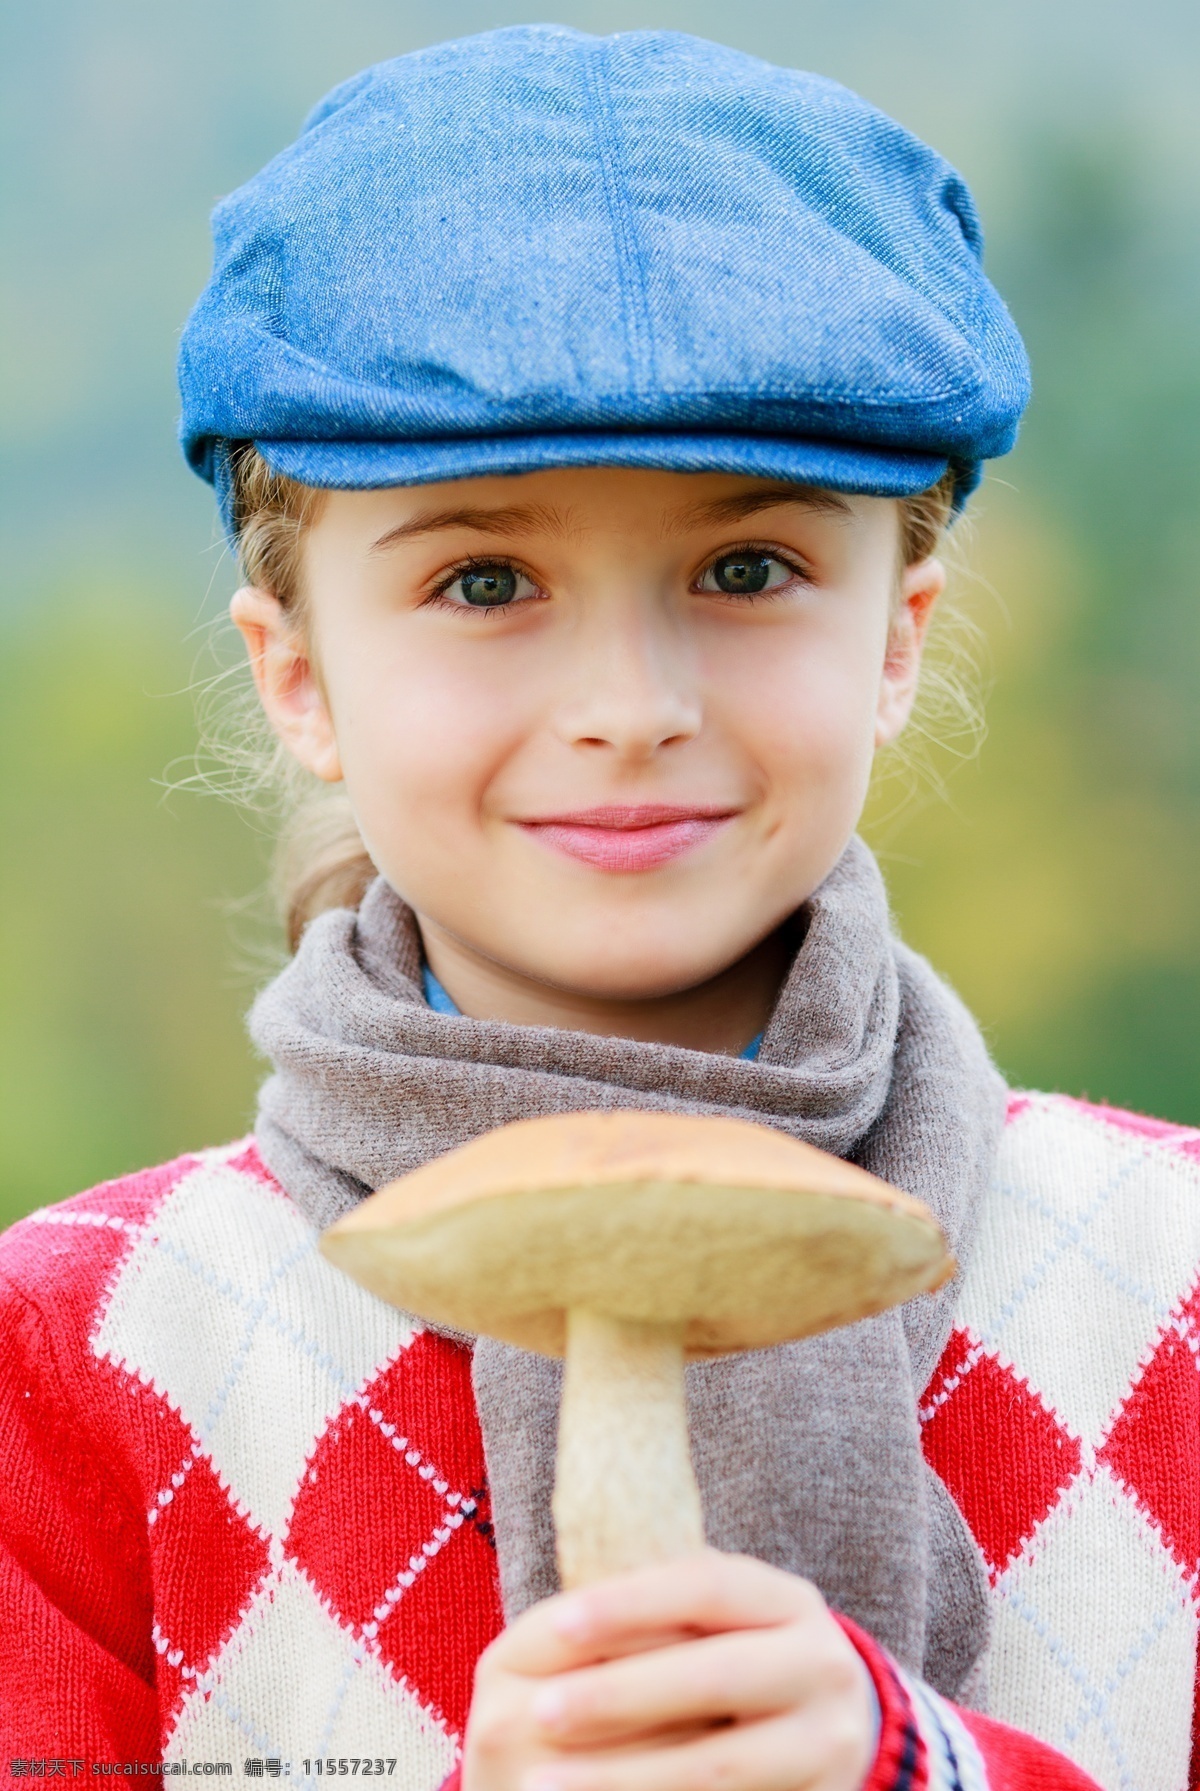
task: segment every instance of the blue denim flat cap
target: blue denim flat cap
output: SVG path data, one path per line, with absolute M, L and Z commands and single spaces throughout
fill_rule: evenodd
M 979 478 L 981 461 L 1010 449 L 1028 394 L 1028 365 L 1016 327 L 981 268 L 981 226 L 962 177 L 911 133 L 839 85 L 676 32 L 640 31 L 599 38 L 558 26 L 505 28 L 409 54 L 365 70 L 318 105 L 295 143 L 216 208 L 214 271 L 186 326 L 181 346 L 182 440 L 190 465 L 216 485 L 229 527 L 229 445 L 252 440 L 273 469 L 316 487 L 366 488 L 589 463 L 744 473 L 888 497 L 914 494 L 953 469 L 960 503 Z

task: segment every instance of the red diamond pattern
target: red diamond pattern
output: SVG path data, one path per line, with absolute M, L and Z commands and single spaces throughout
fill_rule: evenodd
M 202 1671 L 234 1627 L 269 1565 L 267 1545 L 235 1509 L 207 1459 L 194 1445 L 185 1427 L 176 1420 L 182 1445 L 161 1491 L 174 1494 L 169 1504 L 159 1506 L 151 1534 L 155 1565 L 155 1610 L 163 1651 L 178 1652 L 186 1666 Z
M 391 1445 L 362 1404 L 346 1407 L 321 1438 L 297 1500 L 287 1548 L 340 1618 L 360 1630 L 371 1622 L 383 1595 L 449 1514 L 446 1504 Z
M 468 1351 L 424 1332 L 359 1397 L 344 1407 L 319 1441 L 298 1495 L 286 1547 L 335 1614 L 375 1647 L 397 1676 L 410 1675 L 415 1661 L 422 1664 L 417 1693 L 460 1735 L 466 1720 L 476 1659 L 503 1622 L 487 1510 L 482 1444 L 473 1410 Z M 436 1460 L 423 1447 L 428 1441 L 437 1452 Z
M 1191 1576 L 1200 1557 L 1200 1463 L 1195 1458 L 1194 1439 L 1200 1428 L 1200 1292 L 1197 1286 L 1171 1317 L 1147 1366 L 1137 1379 L 1098 1457 L 1120 1478 L 1157 1528 L 1178 1565 Z
M 158 1506 L 151 1531 L 155 1590 L 154 1646 L 157 1652 L 160 1704 L 164 1712 L 176 1708 L 235 1628 L 269 1566 L 267 1545 L 234 1507 L 206 1457 L 193 1444 L 185 1427 L 168 1411 L 182 1435 L 174 1467 L 160 1491 L 174 1495 L 168 1504 Z
M 423 1702 L 432 1704 L 459 1737 L 465 1730 L 478 1656 L 503 1626 L 494 1549 L 477 1525 L 465 1522 L 430 1571 L 422 1572 L 397 1604 L 393 1615 L 379 1628 L 380 1653 L 397 1676 L 406 1675 Z M 419 1682 L 410 1678 L 418 1662 Z
M 1010 1370 L 973 1343 L 967 1333 L 954 1332 L 925 1398 L 923 1440 L 925 1455 L 958 1504 L 995 1577 L 1012 1560 L 1081 1469 L 1081 1445 L 1062 1426 L 1036 1395 Z

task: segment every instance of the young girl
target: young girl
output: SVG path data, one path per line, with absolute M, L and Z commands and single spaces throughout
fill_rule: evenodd
M 0 1354 L 0 1731 L 14 1775 L 151 1770 L 299 1779 L 362 1773 L 433 1791 L 460 1770 L 466 1791 L 812 1791 L 1188 1786 L 1197 1649 L 1200 1135 L 1055 1097 L 1007 1096 L 970 1018 L 925 963 L 892 938 L 879 871 L 855 833 L 875 752 L 904 729 L 942 576 L 936 542 L 988 457 L 1010 447 L 1027 390 L 1020 340 L 981 271 L 979 225 L 962 181 L 903 130 L 833 84 L 666 32 L 595 38 L 552 27 L 504 30 L 385 63 L 336 90 L 291 149 L 217 211 L 217 263 L 182 344 L 183 435 L 190 462 L 214 483 L 247 577 L 233 604 L 266 715 L 287 752 L 316 780 L 343 785 L 352 823 L 293 865 L 293 961 L 255 1006 L 252 1032 L 271 1064 L 254 1135 L 35 1212 L 0 1245 L 5 1347 Z M 387 1180 L 506 1120 L 598 1106 L 738 1114 L 855 1159 L 931 1204 L 962 1267 L 949 1289 L 837 1334 L 691 1370 L 692 1442 L 712 1550 L 568 1595 L 557 1593 L 548 1512 L 558 1380 L 541 1361 L 481 1340 L 472 1349 L 374 1302 L 318 1256 L 318 1229 Z

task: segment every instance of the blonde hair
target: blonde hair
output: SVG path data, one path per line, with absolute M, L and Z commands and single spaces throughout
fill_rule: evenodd
M 233 728 L 223 705 L 207 738 L 225 768 L 224 791 L 246 801 L 270 794 L 282 809 L 284 823 L 277 846 L 275 884 L 289 947 L 294 951 L 308 922 L 331 907 L 357 906 L 377 871 L 362 839 L 344 789 L 318 787 L 265 728 L 265 722 L 255 701 L 249 714 L 240 704 Z M 231 453 L 232 505 L 243 581 L 271 593 L 302 630 L 306 624 L 301 551 L 305 530 L 318 518 L 326 494 L 274 472 L 250 443 L 237 444 Z M 938 548 L 953 513 L 954 480 L 949 473 L 928 490 L 900 501 L 900 570 L 929 558 Z M 978 734 L 978 712 L 969 676 L 964 677 L 961 650 L 934 676 L 935 708 L 953 716 L 960 732 Z M 928 722 L 919 731 L 928 736 Z
M 252 803 L 265 795 L 283 810 L 283 824 L 276 846 L 273 881 L 289 949 L 295 951 L 307 922 L 331 908 L 357 906 L 377 873 L 343 788 L 319 785 L 270 734 L 255 698 L 248 712 L 235 696 L 233 716 L 224 705 L 209 738 L 227 769 L 226 790 Z M 325 503 L 325 493 L 274 472 L 249 442 L 235 445 L 231 455 L 232 507 L 242 581 L 272 593 L 301 630 L 305 625 L 301 563 L 304 531 L 315 521 Z

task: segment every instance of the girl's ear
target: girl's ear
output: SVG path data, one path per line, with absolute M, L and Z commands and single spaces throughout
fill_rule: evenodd
M 342 771 L 329 710 L 301 630 L 273 594 L 255 587 L 242 587 L 231 600 L 230 613 L 245 642 L 259 698 L 276 735 L 302 765 L 325 782 L 341 781 Z
M 900 735 L 909 720 L 917 692 L 924 643 L 933 611 L 947 581 L 943 563 L 934 557 L 906 566 L 901 576 L 899 599 L 890 627 L 876 714 L 875 743 L 877 748 L 890 744 Z

